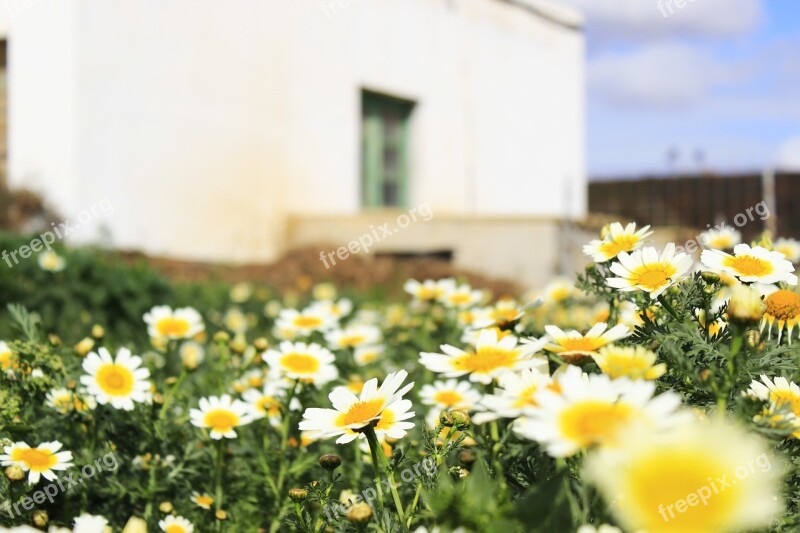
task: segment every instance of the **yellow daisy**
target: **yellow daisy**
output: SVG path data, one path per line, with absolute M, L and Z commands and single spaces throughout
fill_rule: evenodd
M 750 396 L 768 402 L 763 414 L 755 417 L 756 421 L 764 421 L 770 425 L 774 425 L 778 422 L 786 422 L 798 429 L 792 434 L 796 438 L 800 438 L 800 387 L 796 384 L 783 377 L 776 377 L 772 380 L 761 374 L 761 382 L 753 380 L 746 394 Z M 777 411 L 786 411 L 790 411 L 785 415 L 776 414 Z
M 237 438 L 236 428 L 248 424 L 253 421 L 254 417 L 252 410 L 247 404 L 239 400 L 234 400 L 228 395 L 223 395 L 219 397 L 214 396 L 199 399 L 199 409 L 190 409 L 190 415 L 191 423 L 196 427 L 209 429 L 211 438 L 217 440 L 224 438 Z
M 741 233 L 735 229 L 723 226 L 719 229 L 710 229 L 700 234 L 699 239 L 701 244 L 709 248 L 720 250 L 732 249 L 741 242 Z
M 325 384 L 337 378 L 339 372 L 334 364 L 335 356 L 330 351 L 316 343 L 308 344 L 300 342 L 294 343 L 287 341 L 282 341 L 278 350 L 270 349 L 262 357 L 272 370 L 276 370 L 281 376 L 316 384 L 317 386 Z
M 170 515 L 158 522 L 160 529 L 166 533 L 193 533 L 194 527 L 190 521 L 183 517 Z
M 148 327 L 148 333 L 152 338 L 175 339 L 186 339 L 190 338 L 204 330 L 204 326 L 201 315 L 194 309 L 189 307 L 172 310 L 169 306 L 156 306 L 144 315 L 144 320 Z
M 783 254 L 789 261 L 796 262 L 800 261 L 800 242 L 794 239 L 786 238 L 779 238 L 774 241 L 773 246 L 774 250 Z
M 785 328 L 790 345 L 792 336 L 795 327 L 800 319 L 800 294 L 790 290 L 782 289 L 767 296 L 765 300 L 766 308 L 764 312 L 760 327 L 761 331 L 768 325 L 768 334 L 771 338 L 772 328 L 776 325 L 779 343 L 783 332 Z
M 143 403 L 150 400 L 149 370 L 142 366 L 142 360 L 139 356 L 133 355 L 127 348 L 120 348 L 114 360 L 106 348 L 99 348 L 98 353 L 90 352 L 83 361 L 82 366 L 87 375 L 81 376 L 80 381 L 86 388 L 88 393 L 101 405 L 109 404 L 116 409 L 134 410 L 134 402 Z
M 207 510 L 210 509 L 214 502 L 214 498 L 209 495 L 205 493 L 192 492 L 191 501 L 200 507 Z
M 48 250 L 38 255 L 37 261 L 40 268 L 45 271 L 54 272 L 58 272 L 64 270 L 66 263 L 63 257 L 62 257 L 52 250 Z

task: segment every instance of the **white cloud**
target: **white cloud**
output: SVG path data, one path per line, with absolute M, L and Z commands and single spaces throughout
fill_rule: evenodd
M 643 42 L 675 37 L 700 37 L 723 38 L 747 34 L 757 28 L 764 15 L 763 0 L 561 0 L 583 11 L 587 18 L 587 30 L 593 45 L 601 45 L 611 41 L 624 41 Z M 683 4 L 682 8 L 676 6 Z
M 658 43 L 641 47 L 633 52 L 622 54 L 608 54 L 595 58 L 588 67 L 588 77 L 592 94 L 611 104 L 638 107 L 642 106 L 669 107 L 684 107 L 702 102 L 716 84 L 734 81 L 747 73 L 717 62 L 701 49 L 682 44 Z

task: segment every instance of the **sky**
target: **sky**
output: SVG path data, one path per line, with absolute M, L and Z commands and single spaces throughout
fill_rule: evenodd
M 723 174 L 761 170 L 767 165 L 800 170 L 800 0 L 562 0 L 582 10 L 586 16 L 588 104 L 588 167 L 590 179 L 627 178 L 653 174 L 668 175 L 678 172 L 711 171 Z

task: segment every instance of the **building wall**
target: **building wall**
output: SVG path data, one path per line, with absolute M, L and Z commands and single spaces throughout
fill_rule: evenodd
M 41 189 L 65 214 L 107 197 L 116 208 L 106 221 L 116 245 L 185 258 L 241 261 L 274 259 L 289 245 L 289 215 L 354 215 L 360 212 L 360 92 L 363 87 L 416 101 L 412 122 L 411 205 L 427 202 L 438 214 L 497 216 L 580 217 L 585 213 L 583 34 L 535 15 L 515 2 L 496 0 L 236 0 L 162 0 L 155 11 L 143 0 L 43 0 L 28 4 L 10 20 L 10 176 L 12 183 Z M 525 0 L 548 8 L 547 0 Z

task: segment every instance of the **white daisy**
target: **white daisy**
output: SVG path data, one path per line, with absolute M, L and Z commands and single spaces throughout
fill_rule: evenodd
M 236 428 L 253 422 L 254 416 L 249 405 L 239 400 L 232 399 L 228 394 L 220 397 L 213 396 L 199 399 L 199 409 L 190 409 L 190 415 L 191 423 L 197 427 L 210 429 L 210 438 L 217 440 L 224 438 L 237 438 Z
M 480 402 L 480 406 L 485 410 L 472 417 L 474 422 L 480 424 L 500 418 L 519 418 L 526 409 L 539 407 L 535 397 L 538 392 L 549 387 L 558 392 L 557 386 L 552 380 L 550 375 L 537 369 L 529 369 L 518 372 L 509 372 L 502 375 L 498 380 L 500 386 L 494 394 L 487 394 Z
M 723 226 L 721 229 L 710 229 L 700 234 L 699 239 L 701 244 L 706 247 L 719 250 L 731 249 L 741 242 L 741 233 L 737 230 L 733 228 Z
M 5 466 L 16 466 L 29 473 L 28 478 L 29 483 L 37 484 L 42 476 L 49 481 L 53 481 L 57 479 L 56 471 L 62 471 L 74 466 L 71 462 L 73 458 L 72 453 L 68 451 L 59 452 L 63 445 L 59 441 L 45 442 L 33 448 L 24 442 L 19 441 L 4 447 L 5 454 L 0 456 L 0 465 Z
M 783 254 L 789 261 L 796 262 L 800 261 L 800 241 L 789 238 L 779 238 L 774 241 L 773 246 L 774 250 Z
M 407 280 L 404 285 L 405 292 L 411 294 L 416 301 L 423 302 L 429 302 L 436 301 L 443 297 L 446 293 L 455 290 L 456 284 L 454 279 L 449 278 L 440 280 L 433 280 L 429 279 L 422 282 L 412 279 Z
M 532 343 L 518 345 L 516 336 L 509 335 L 499 339 L 495 329 L 485 329 L 479 335 L 474 350 L 468 352 L 450 345 L 441 345 L 442 354 L 423 352 L 420 357 L 420 363 L 429 370 L 442 374 L 447 377 L 457 377 L 468 375 L 470 381 L 488 384 L 505 372 L 511 370 L 520 370 L 526 368 L 542 368 L 547 366 L 547 360 L 542 357 L 534 357 L 533 354 L 539 351 L 547 341 L 543 340 Z
M 74 523 L 73 533 L 103 533 L 110 532 L 110 529 L 108 520 L 102 516 L 87 514 L 89 513 L 82 513 L 81 515 L 75 518 Z
M 660 257 L 654 247 L 647 247 L 632 253 L 622 252 L 617 256 L 618 262 L 612 263 L 610 270 L 619 277 L 607 278 L 607 284 L 611 287 L 624 291 L 642 290 L 648 292 L 652 298 L 656 298 L 668 288 L 684 276 L 692 265 L 692 258 L 684 253 L 675 254 L 675 243 L 668 243 Z
M 315 301 L 307 308 L 310 310 L 328 315 L 333 318 L 334 322 L 340 320 L 352 313 L 353 305 L 352 301 L 346 298 L 342 298 L 337 301 L 330 299 Z
M 336 322 L 336 318 L 327 310 L 320 307 L 309 307 L 301 311 L 294 309 L 282 309 L 276 321 L 275 327 L 278 330 L 290 332 L 292 337 L 301 336 L 308 336 L 317 331 L 323 332 L 335 326 Z
M 300 342 L 294 343 L 287 341 L 282 341 L 278 350 L 270 349 L 261 357 L 272 369 L 278 371 L 280 375 L 290 378 L 312 383 L 318 386 L 328 383 L 338 377 L 338 370 L 334 364 L 335 356 L 330 351 L 316 343 L 308 344 Z
M 242 396 L 244 401 L 250 405 L 254 420 L 267 417 L 271 425 L 277 425 L 280 423 L 283 406 L 286 395 L 286 388 L 275 383 L 267 383 L 260 389 L 250 389 L 244 392 Z M 300 408 L 300 403 L 297 398 L 293 398 L 291 408 L 294 410 Z
M 540 442 L 552 457 L 567 457 L 594 445 L 613 446 L 617 444 L 621 433 L 634 425 L 644 425 L 651 428 L 660 427 L 669 422 L 671 417 L 680 404 L 680 397 L 670 392 L 654 397 L 655 384 L 650 381 L 611 380 L 605 375 L 586 375 L 577 367 L 571 366 L 555 378 L 559 392 L 549 389 L 542 390 L 534 397 L 539 407 L 525 411 L 526 416 L 517 420 L 513 428 L 524 437 Z
M 339 436 L 336 443 L 347 443 L 357 438 L 358 433 L 354 432 L 376 421 L 376 430 L 394 438 L 401 438 L 414 423 L 403 421 L 413 417 L 414 413 L 409 411 L 411 402 L 402 398 L 413 386 L 413 382 L 401 387 L 408 374 L 405 369 L 388 375 L 380 387 L 376 378 L 368 380 L 364 385 L 358 397 L 344 387 L 337 387 L 328 395 L 334 409 L 314 408 L 306 409 L 298 428 L 302 431 L 309 431 L 317 437 L 328 437 Z M 387 420 L 382 420 L 385 415 Z
M 573 280 L 565 277 L 556 277 L 549 282 L 542 290 L 542 300 L 548 303 L 558 304 L 578 294 Z
M 474 289 L 469 284 L 464 284 L 445 291 L 438 299 L 445 307 L 452 308 L 462 309 L 471 307 L 483 301 L 484 297 L 483 291 Z
M 65 259 L 54 251 L 48 250 L 40 254 L 39 253 L 37 260 L 39 267 L 43 270 L 51 272 L 58 272 L 64 270 L 66 263 Z
M 48 391 L 45 404 L 63 414 L 73 411 L 84 411 L 96 408 L 96 401 L 90 396 L 83 398 L 74 392 L 64 388 L 58 388 Z
M 143 403 L 147 401 L 150 388 L 150 384 L 148 380 L 150 373 L 147 368 L 142 367 L 142 359 L 138 356 L 132 355 L 128 348 L 120 348 L 114 360 L 106 348 L 99 348 L 98 353 L 90 352 L 83 361 L 82 368 L 88 375 L 81 376 L 80 381 L 87 388 L 87 392 L 101 405 L 111 404 L 115 409 L 134 410 L 134 402 Z
M 187 341 L 182 343 L 179 349 L 179 354 L 183 365 L 189 369 L 196 369 L 203 361 L 205 357 L 205 349 L 203 345 L 194 341 Z
M 385 350 L 384 345 L 371 345 L 369 346 L 360 346 L 355 349 L 354 355 L 354 359 L 359 366 L 363 366 L 372 363 L 381 359 Z
M 717 250 L 705 250 L 701 255 L 701 260 L 708 268 L 721 270 L 736 276 L 743 282 L 756 282 L 764 284 L 771 284 L 781 282 L 785 282 L 791 285 L 796 285 L 798 280 L 797 276 L 793 274 L 795 268 L 790 261 L 786 260 L 784 255 L 779 252 L 771 251 L 759 246 L 751 247 L 747 244 L 739 244 L 734 247 L 734 255 Z
M 604 262 L 613 259 L 623 252 L 631 252 L 639 248 L 644 240 L 653 233 L 650 229 L 650 226 L 645 226 L 637 231 L 635 223 L 630 223 L 623 228 L 622 224 L 618 222 L 614 222 L 608 226 L 607 232 L 602 240 L 594 240 L 583 247 L 583 253 L 591 257 L 596 262 Z
M 200 507 L 207 510 L 210 509 L 214 502 L 214 498 L 206 493 L 201 493 L 194 491 L 191 496 L 191 501 Z
M 438 411 L 454 409 L 464 409 L 469 410 L 474 408 L 481 399 L 481 395 L 470 383 L 454 379 L 450 379 L 445 381 L 436 381 L 432 384 L 427 384 L 422 387 L 419 394 L 421 402 L 426 405 L 432 406 Z
M 584 336 L 576 330 L 565 332 L 556 326 L 552 325 L 545 326 L 545 330 L 550 338 L 550 342 L 543 348 L 560 356 L 568 362 L 595 355 L 601 347 L 620 339 L 629 336 L 632 332 L 625 324 L 619 324 L 607 330 L 607 323 L 596 323 Z
M 143 316 L 145 322 L 148 326 L 148 334 L 152 337 L 156 338 L 175 339 L 188 339 L 203 331 L 205 327 L 201 316 L 195 309 L 188 307 L 173 310 L 168 306 L 156 306 Z
M 334 349 L 346 349 L 375 344 L 381 341 L 381 332 L 379 328 L 371 325 L 354 324 L 341 329 L 337 329 L 330 331 L 325 334 L 325 338 L 329 345 Z
M 167 533 L 193 533 L 194 527 L 192 523 L 184 517 L 170 515 L 158 522 L 158 524 L 161 530 Z

